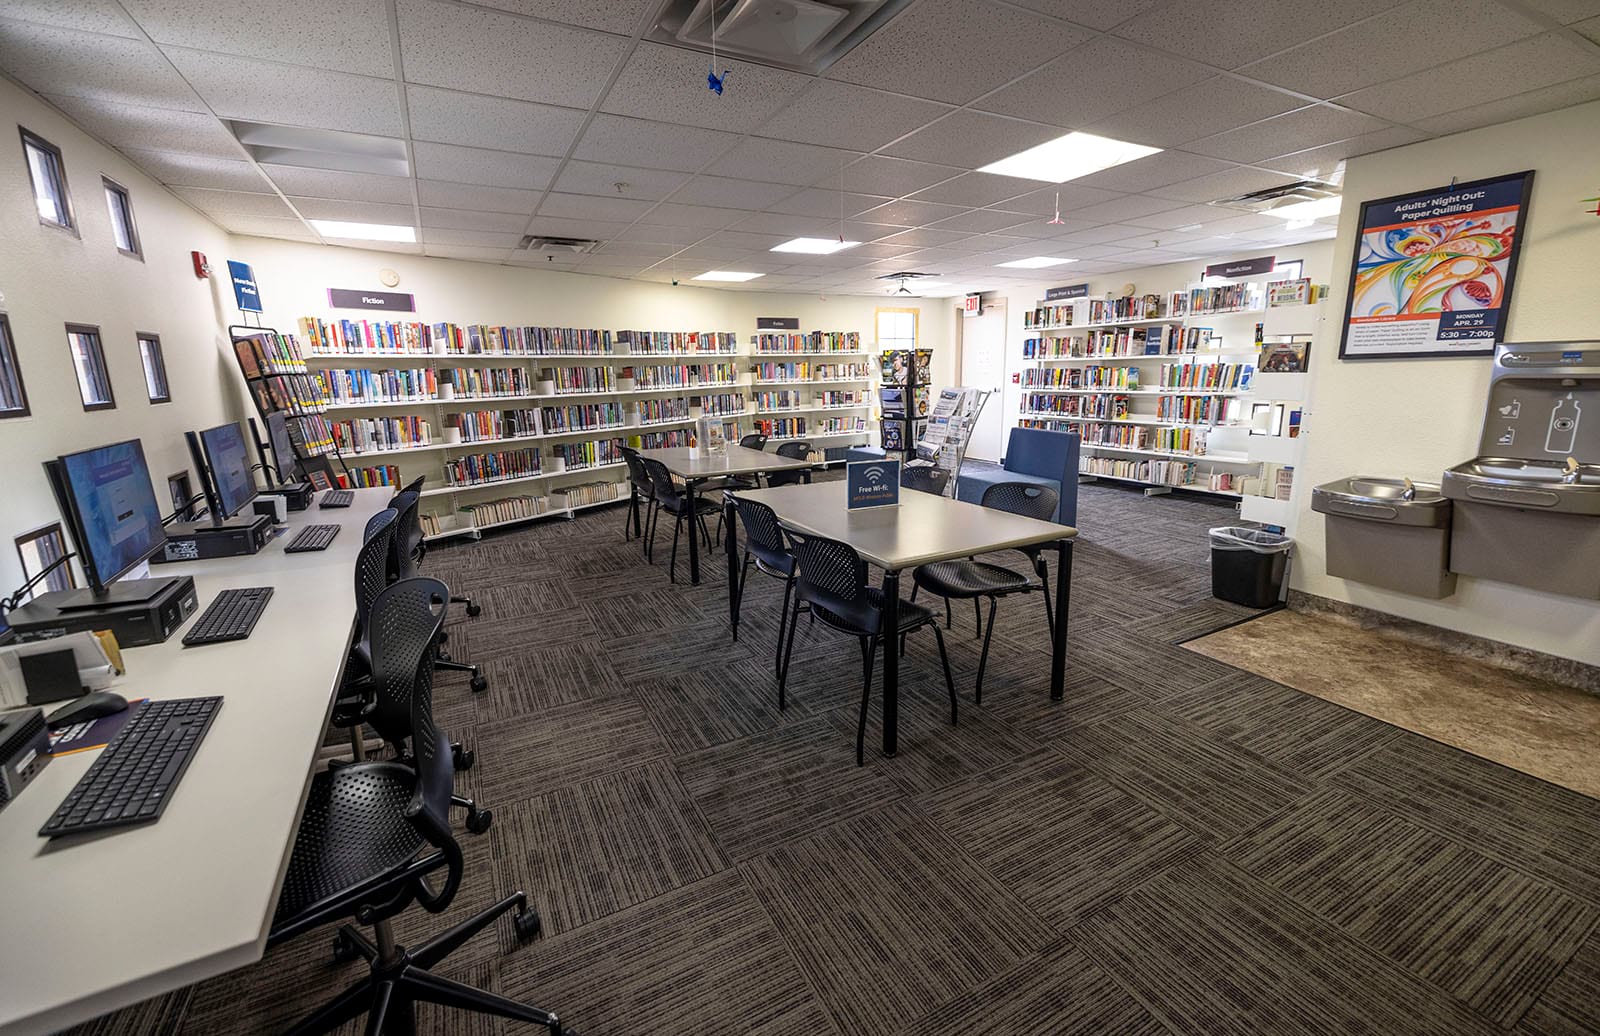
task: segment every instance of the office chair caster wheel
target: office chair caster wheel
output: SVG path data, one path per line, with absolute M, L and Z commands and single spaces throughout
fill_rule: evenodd
M 486 678 L 481 675 L 481 673 L 475 672 L 470 682 L 470 687 L 473 692 L 480 693 L 487 689 L 488 683 Z
M 470 617 L 478 617 L 481 613 L 481 606 L 474 602 L 466 604 L 465 611 L 466 615 Z
M 523 943 L 529 942 L 542 935 L 542 919 L 536 910 L 525 907 L 513 916 L 514 926 L 518 940 Z
M 482 809 L 475 809 L 467 814 L 466 827 L 469 832 L 475 834 L 482 834 L 488 831 L 492 823 L 493 817 L 492 809 L 486 808 Z
M 453 769 L 458 772 L 462 772 L 472 769 L 475 763 L 475 751 L 455 744 L 452 748 L 452 757 Z
M 333 956 L 334 961 L 341 963 L 347 963 L 359 959 L 361 955 L 354 942 L 341 930 L 334 935 Z

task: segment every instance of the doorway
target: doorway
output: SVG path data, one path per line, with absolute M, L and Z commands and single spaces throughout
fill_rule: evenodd
M 961 347 L 960 385 L 989 391 L 969 441 L 967 457 L 998 462 L 1002 456 L 1005 440 L 1005 408 L 1003 404 L 1003 385 L 1005 378 L 1007 312 L 1004 300 L 986 301 L 984 308 L 979 316 L 958 316 Z

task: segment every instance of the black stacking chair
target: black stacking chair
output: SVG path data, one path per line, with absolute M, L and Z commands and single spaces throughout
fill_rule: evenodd
M 926 626 L 935 633 L 950 699 L 952 725 L 957 721 L 957 700 L 944 642 L 932 612 L 911 602 L 899 602 L 897 630 L 882 629 L 882 591 L 868 585 L 866 564 L 849 544 L 784 528 L 784 533 L 797 564 L 796 590 L 779 677 L 779 696 L 782 703 L 798 618 L 802 604 L 820 623 L 858 638 L 863 656 L 864 684 L 858 723 L 857 764 L 864 764 L 864 739 L 873 664 L 880 641 L 887 650 L 902 650 L 904 635 Z
M 734 493 L 733 499 L 745 532 L 745 549 L 737 589 L 738 601 L 743 600 L 745 582 L 753 562 L 760 573 L 784 580 L 785 585 L 774 660 L 775 670 L 781 671 L 784 635 L 796 573 L 795 559 L 785 545 L 782 531 L 775 512 L 765 504 L 743 499 Z M 785 706 L 783 686 L 780 682 L 779 697 L 780 710 Z
M 636 505 L 642 501 L 646 509 L 644 525 L 648 527 L 655 505 L 654 485 L 642 464 L 638 451 L 632 447 L 622 445 L 621 450 L 628 469 L 630 492 L 629 506 L 625 511 L 624 531 L 626 540 L 631 538 L 632 523 Z M 649 542 L 643 535 L 642 527 L 640 538 L 644 545 L 646 558 L 653 563 Z
M 423 554 L 423 538 L 419 515 L 420 491 L 407 489 L 396 495 L 390 503 L 398 513 L 390 556 L 389 570 L 391 582 L 412 578 L 417 575 L 417 565 Z M 440 645 L 435 644 L 434 662 L 435 668 L 471 674 L 470 687 L 475 692 L 482 692 L 489 686 L 479 666 L 452 660 Z M 470 615 L 475 605 L 469 604 L 467 609 Z M 465 598 L 451 598 L 455 601 Z
M 940 496 L 944 494 L 950 475 L 949 471 L 934 465 L 902 466 L 900 480 L 901 487 Z
M 981 703 L 982 682 L 991 640 L 997 604 L 1000 597 L 1039 590 L 1043 593 L 1048 626 L 1053 632 L 1054 620 L 1048 585 L 1048 570 L 1041 545 L 1016 548 L 1029 558 L 1039 579 L 1036 584 L 1026 576 L 1005 567 L 971 559 L 943 561 L 921 566 L 913 571 L 913 601 L 918 590 L 925 589 L 945 599 L 948 626 L 950 599 L 973 599 L 976 624 L 984 639 L 976 680 L 975 702 Z M 1059 496 L 1052 488 L 1022 481 L 992 484 L 985 492 L 981 501 L 982 506 L 1045 521 L 1054 521 Z M 984 627 L 979 602 L 983 597 L 989 600 L 988 625 Z
M 811 470 L 792 469 L 769 472 L 767 476 L 767 484 L 769 488 L 802 483 L 810 484 L 811 480 Z M 785 458 L 802 460 L 809 456 L 812 448 L 810 443 L 805 441 L 791 441 L 782 443 L 776 449 L 776 454 Z
M 415 566 L 418 570 L 428 550 L 425 537 L 421 533 L 419 519 L 414 543 L 410 547 Z M 399 497 L 406 493 L 415 493 L 420 506 L 421 493 L 425 483 L 425 476 L 418 476 L 391 499 L 390 506 L 394 508 Z M 481 612 L 481 607 L 468 596 L 453 594 L 450 599 L 452 603 L 464 605 L 465 613 L 470 617 L 477 617 Z M 440 643 L 448 641 L 448 633 L 441 633 Z
M 413 765 L 368 761 L 318 773 L 313 778 L 268 939 L 269 947 L 346 917 L 374 930 L 371 940 L 348 923 L 338 930 L 333 951 L 337 960 L 366 959 L 370 975 L 300 1021 L 290 1032 L 299 1036 L 332 1032 L 365 1014 L 367 1034 L 414 1032 L 414 1004 L 422 1002 L 545 1026 L 552 1036 L 567 1033 L 557 1015 L 436 975 L 432 970 L 472 937 L 512 910 L 517 937 L 525 942 L 538 934 L 541 921 L 521 890 L 411 950 L 395 944 L 391 920 L 415 904 L 434 914 L 448 909 L 459 890 L 465 869 L 463 849 L 449 826 L 454 779 L 445 735 L 434 723 L 432 711 L 432 652 L 448 603 L 449 589 L 437 580 L 417 578 L 400 581 L 380 592 L 371 611 L 373 681 L 382 700 L 409 702 Z M 429 878 L 443 873 L 437 892 Z
M 651 480 L 656 503 L 652 523 L 648 532 L 649 548 L 652 554 L 656 527 L 661 511 L 673 514 L 675 519 L 671 559 L 669 565 L 669 580 L 675 583 L 675 565 L 680 531 L 686 519 L 691 522 L 690 533 L 692 537 L 697 524 L 708 548 L 711 544 L 711 536 L 704 519 L 709 515 L 720 513 L 721 507 L 697 493 L 695 497 L 695 515 L 688 514 L 688 494 L 674 483 L 670 473 L 661 461 L 640 456 L 640 461 Z

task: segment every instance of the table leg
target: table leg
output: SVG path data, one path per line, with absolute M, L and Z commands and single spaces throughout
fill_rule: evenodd
M 633 532 L 635 537 L 641 537 L 639 498 L 638 488 L 630 482 L 630 507 Z
M 733 499 L 730 495 L 724 494 L 723 518 L 725 531 L 729 615 L 732 628 L 733 641 L 737 640 L 741 600 L 739 581 L 741 567 L 738 560 L 737 549 L 737 537 L 735 533 L 735 522 L 737 514 Z
M 1052 700 L 1061 700 L 1064 696 L 1064 687 L 1072 556 L 1072 540 L 1062 540 L 1057 542 L 1058 560 L 1056 579 L 1055 604 L 1050 685 L 1050 696 Z
M 882 611 L 883 679 L 882 746 L 885 756 L 893 757 L 897 751 L 897 738 L 899 655 L 898 644 L 899 571 L 885 571 L 882 585 L 883 603 Z
M 692 585 L 698 585 L 700 581 L 699 567 L 700 563 L 699 541 L 700 529 L 696 506 L 695 482 L 687 481 L 685 488 L 685 501 L 687 509 L 689 532 L 690 581 Z

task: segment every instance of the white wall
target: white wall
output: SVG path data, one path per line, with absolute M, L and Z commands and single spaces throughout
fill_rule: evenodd
M 0 422 L 0 597 L 24 581 L 12 538 L 60 518 L 40 466 L 44 458 L 121 439 L 142 438 L 160 501 L 166 501 L 166 475 L 189 467 L 181 432 L 226 421 L 233 413 L 227 396 L 234 391 L 224 359 L 225 323 L 214 291 L 226 284 L 195 278 L 188 251 L 201 250 L 217 261 L 227 251 L 227 234 L 32 95 L 0 77 L 0 309 L 9 317 L 32 415 Z M 20 124 L 61 148 L 80 237 L 39 223 L 17 128 Z M 83 411 L 63 326 L 68 322 L 99 325 L 117 408 L 89 413 Z M 143 262 L 117 252 L 100 176 L 108 176 L 130 189 L 144 256 Z M 135 332 L 158 333 L 166 358 L 172 404 L 149 404 Z
M 1331 327 L 1313 356 L 1315 407 L 1304 474 L 1308 486 L 1359 473 L 1437 481 L 1445 469 L 1476 454 L 1491 366 L 1490 358 L 1342 362 L 1337 359 L 1338 323 L 1343 317 L 1360 201 L 1526 169 L 1536 170 L 1508 325 L 1508 341 L 1600 338 L 1600 293 L 1595 290 L 1600 257 L 1600 220 L 1578 202 L 1600 188 L 1600 102 L 1353 159 L 1347 165 L 1332 295 L 1326 307 Z M 1595 664 L 1600 662 L 1600 604 L 1463 577 L 1454 596 L 1435 603 L 1326 576 L 1321 520 L 1306 500 L 1300 523 L 1301 556 L 1292 584 L 1298 589 L 1436 625 Z

